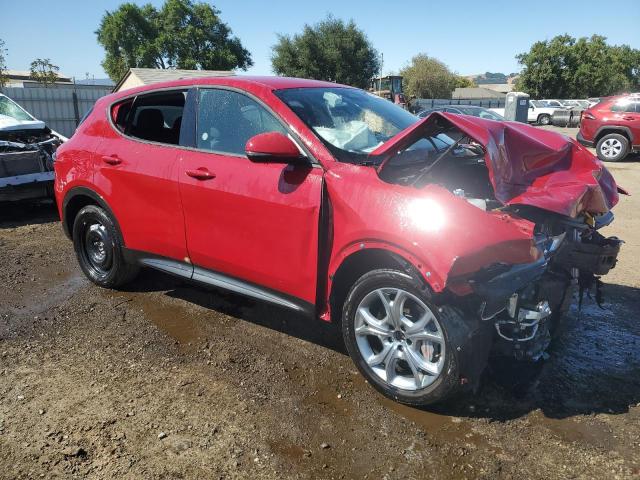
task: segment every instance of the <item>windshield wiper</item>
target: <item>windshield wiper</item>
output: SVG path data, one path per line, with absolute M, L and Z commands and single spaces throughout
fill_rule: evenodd
M 444 158 L 461 142 L 464 137 L 461 137 L 451 145 L 443 152 L 429 165 L 425 167 L 420 171 L 415 179 L 410 185 L 413 186 L 420 181 L 424 177 Z

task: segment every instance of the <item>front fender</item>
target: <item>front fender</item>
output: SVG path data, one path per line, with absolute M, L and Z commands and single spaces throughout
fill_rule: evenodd
M 375 170 L 369 167 L 341 164 L 329 171 L 325 178 L 330 201 L 333 224 L 329 271 L 334 272 L 342 261 L 356 250 L 364 248 L 380 248 L 396 253 L 411 263 L 429 285 L 435 294 L 444 290 L 450 277 L 459 277 L 495 263 L 519 264 L 532 262 L 540 257 L 533 240 L 534 223 L 500 212 L 486 212 L 435 184 L 419 189 L 386 183 L 379 178 Z

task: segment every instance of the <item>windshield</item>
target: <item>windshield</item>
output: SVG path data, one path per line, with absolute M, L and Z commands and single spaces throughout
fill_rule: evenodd
M 7 97 L 5 96 L 0 96 L 0 115 L 8 116 L 17 120 L 24 121 L 30 121 L 35 119 L 17 104 Z
M 336 88 L 305 88 L 281 90 L 274 92 L 328 147 L 340 162 L 361 163 L 374 149 L 420 119 L 389 101 L 357 89 L 338 87 Z

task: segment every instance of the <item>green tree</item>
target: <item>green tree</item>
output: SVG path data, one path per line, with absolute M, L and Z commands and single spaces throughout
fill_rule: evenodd
M 49 58 L 44 59 L 38 58 L 30 63 L 30 78 L 42 84 L 46 87 L 55 83 L 58 79 L 59 67 L 51 63 Z
M 475 87 L 477 86 L 475 82 L 467 77 L 462 76 L 458 75 L 455 75 L 454 89 L 455 88 L 468 88 Z
M 5 47 L 5 42 L 0 38 L 0 88 L 4 87 L 7 84 L 8 80 L 6 73 L 6 60 L 5 55 L 7 51 Z
M 631 49 L 628 45 L 617 46 L 607 45 L 605 37 L 597 35 L 576 39 L 568 35 L 559 35 L 547 41 L 540 41 L 533 44 L 529 52 L 520 54 L 516 58 L 524 68 L 516 83 L 516 89 L 527 92 L 535 98 L 581 98 L 610 95 L 624 91 L 637 90 L 640 85 L 640 50 Z
M 399 72 L 403 77 L 404 87 L 405 93 L 412 97 L 423 98 L 450 98 L 453 90 L 457 87 L 462 87 L 473 86 L 473 82 L 450 71 L 448 67 L 442 62 L 423 53 L 413 57 L 408 65 L 407 65 Z
M 132 67 L 222 70 L 240 69 L 245 70 L 253 64 L 250 53 L 243 47 L 239 39 L 232 35 L 232 31 L 220 18 L 220 11 L 209 4 L 190 0 L 166 0 L 160 11 L 150 4 L 139 6 L 132 3 L 124 3 L 115 11 L 105 13 L 96 32 L 98 42 L 105 48 L 105 59 L 101 64 L 112 80 L 117 81 Z
M 273 71 L 279 75 L 332 81 L 362 88 L 368 87 L 371 79 L 378 73 L 380 66 L 378 54 L 362 30 L 357 27 L 353 20 L 346 22 L 329 16 L 313 26 L 305 25 L 302 33 L 291 36 L 279 34 L 277 43 L 272 48 L 271 60 Z

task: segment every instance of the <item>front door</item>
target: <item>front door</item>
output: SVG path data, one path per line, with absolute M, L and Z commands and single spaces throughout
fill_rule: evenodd
M 272 131 L 288 133 L 276 116 L 254 99 L 238 91 L 218 88 L 199 89 L 196 136 L 197 151 L 181 151 L 179 155 L 179 180 L 186 227 L 187 247 L 191 261 L 195 265 L 302 299 L 315 304 L 318 252 L 318 232 L 323 176 L 323 170 L 318 166 L 254 163 L 245 156 L 244 149 L 247 140 L 257 134 Z

